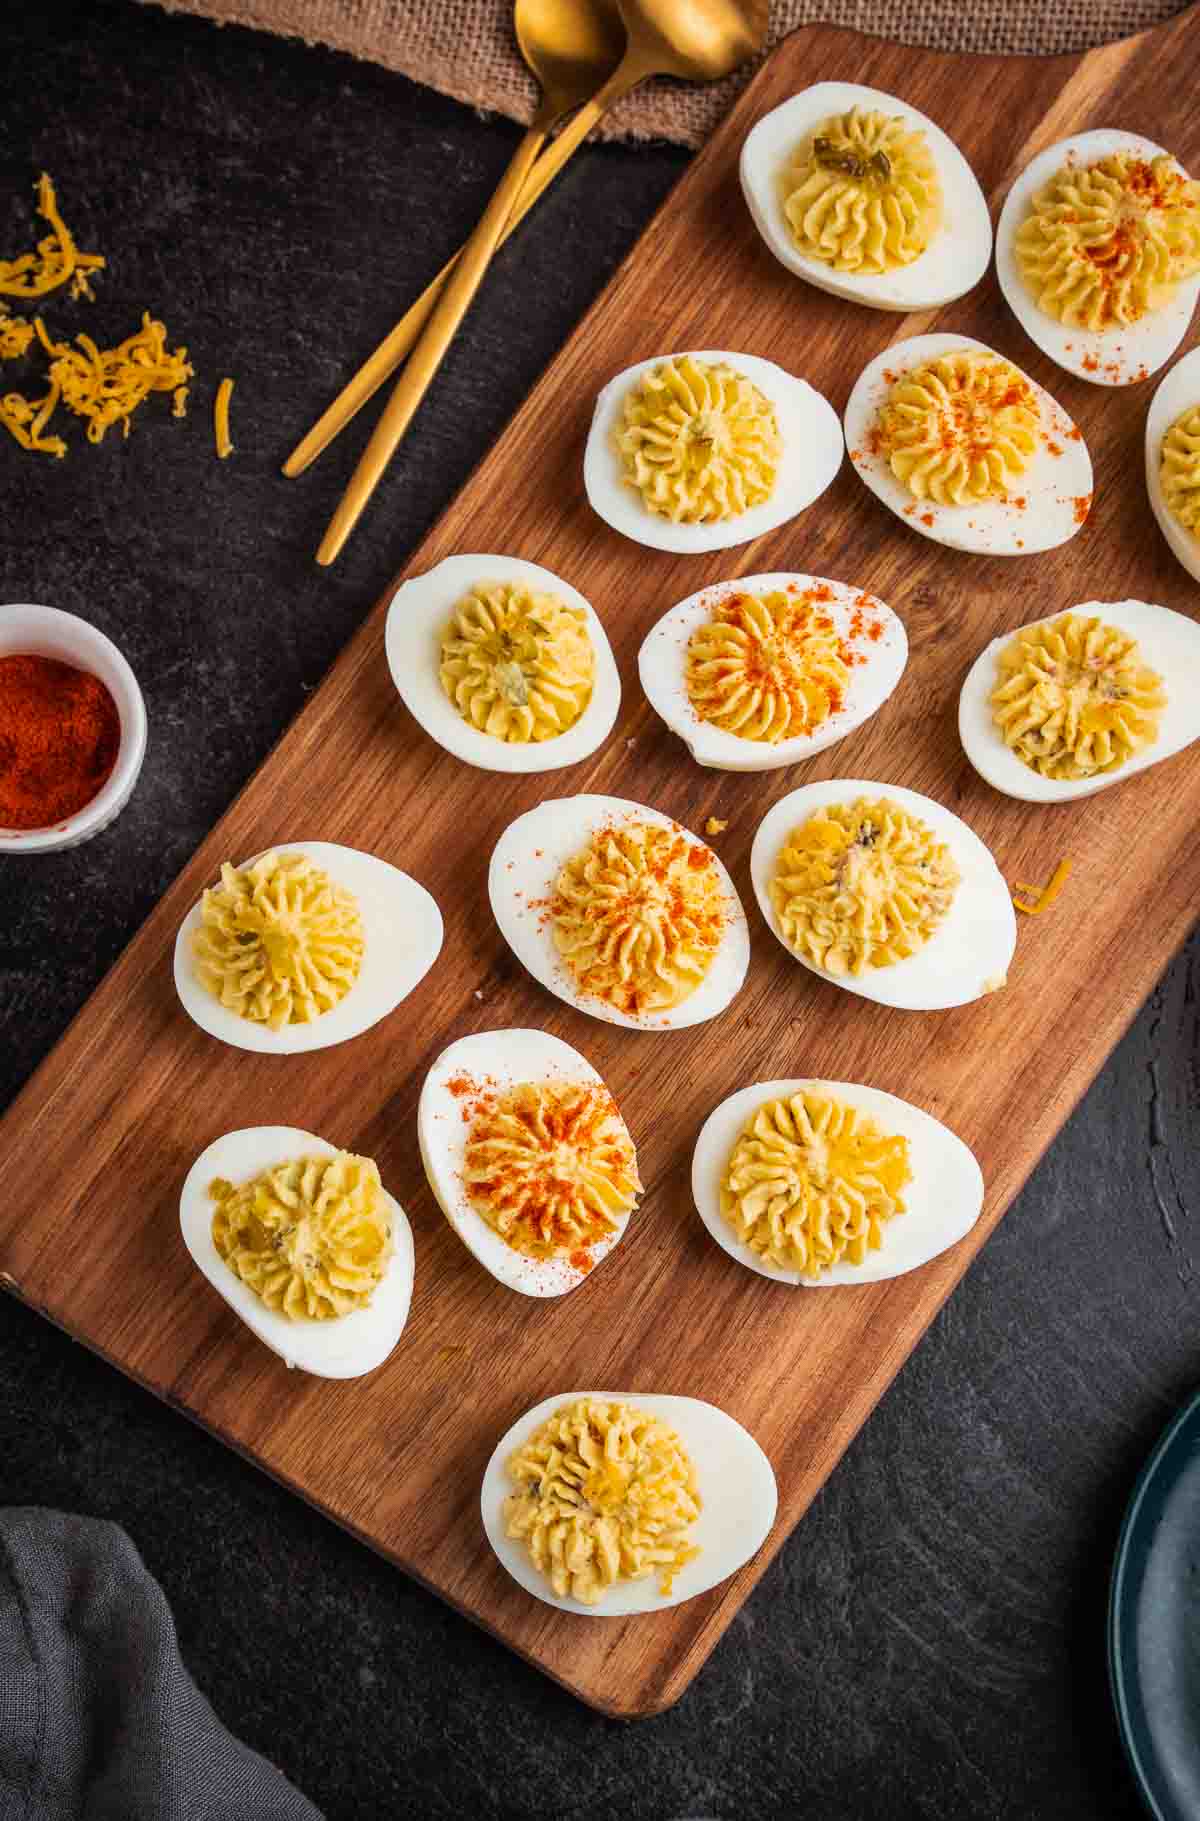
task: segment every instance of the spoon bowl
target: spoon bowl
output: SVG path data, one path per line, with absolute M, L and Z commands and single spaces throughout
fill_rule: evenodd
M 617 0 L 628 38 L 628 58 L 639 56 L 647 73 L 708 82 L 726 75 L 761 50 L 766 36 L 770 0 Z
M 543 106 L 553 120 L 575 109 L 593 96 L 616 68 L 625 50 L 625 29 L 616 0 L 515 0 L 514 30 L 523 60 L 543 90 Z

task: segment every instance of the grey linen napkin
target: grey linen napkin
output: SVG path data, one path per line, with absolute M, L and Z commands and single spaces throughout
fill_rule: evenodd
M 47 1510 L 12 1508 L 0 1511 L 0 1821 L 321 1821 L 319 1811 L 272 1766 L 226 1731 L 184 1668 L 167 1600 L 125 1533 L 113 1524 Z

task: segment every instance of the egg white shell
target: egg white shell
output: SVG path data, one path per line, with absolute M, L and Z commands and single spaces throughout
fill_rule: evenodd
M 641 683 L 648 700 L 669 728 L 682 738 L 699 765 L 731 771 L 754 772 L 784 768 L 823 751 L 859 727 L 879 709 L 897 685 L 907 663 L 908 641 L 902 622 L 886 604 L 845 583 L 789 572 L 746 577 L 709 586 L 676 605 L 656 623 L 641 647 L 638 660 Z M 855 652 L 863 661 L 852 669 L 843 707 L 812 734 L 773 744 L 744 739 L 700 718 L 691 705 L 686 684 L 686 658 L 690 638 L 724 599 L 737 594 L 759 594 L 791 588 L 801 592 L 814 587 L 832 590 L 835 599 L 821 604 L 833 620 L 839 636 L 847 638 L 857 604 L 864 601 L 871 619 L 883 628 L 877 641 L 856 641 Z
M 962 296 L 983 278 L 992 253 L 992 232 L 988 205 L 972 169 L 951 138 L 924 113 L 896 97 L 859 83 L 821 82 L 800 92 L 759 120 L 743 144 L 739 168 L 742 189 L 752 217 L 768 248 L 785 267 L 824 291 L 883 310 L 902 312 L 937 307 Z M 911 264 L 883 274 L 858 275 L 836 271 L 823 262 L 800 253 L 793 240 L 780 193 L 781 176 L 805 135 L 826 118 L 846 112 L 856 106 L 902 117 L 908 126 L 923 132 L 936 165 L 943 190 L 944 210 L 942 227 L 923 253 Z
M 484 1472 L 480 1509 L 487 1539 L 504 1569 L 528 1593 L 559 1610 L 591 1618 L 623 1617 L 662 1610 L 709 1591 L 738 1570 L 755 1555 L 771 1531 L 777 1513 L 777 1487 L 772 1467 L 765 1453 L 740 1423 L 719 1408 L 692 1397 L 634 1391 L 568 1391 L 546 1398 L 517 1421 L 500 1440 Z M 594 1607 L 556 1594 L 532 1561 L 524 1542 L 506 1536 L 502 1506 L 515 1487 L 507 1472 L 507 1461 L 518 1446 L 558 1409 L 581 1398 L 628 1402 L 676 1430 L 695 1465 L 702 1509 L 688 1536 L 702 1552 L 677 1573 L 671 1594 L 662 1597 L 657 1574 L 642 1580 L 617 1582 Z
M 683 358 L 683 352 L 660 354 L 631 366 L 608 383 L 598 396 L 584 456 L 584 481 L 589 502 L 596 513 L 618 532 L 648 547 L 675 553 L 699 553 L 747 543 L 796 517 L 825 491 L 837 474 L 844 453 L 841 427 L 831 404 L 806 382 L 766 359 L 742 352 L 702 351 L 693 354 L 697 361 L 730 364 L 757 386 L 774 407 L 783 447 L 772 494 L 765 502 L 729 519 L 707 524 L 680 524 L 647 510 L 638 492 L 623 480 L 615 439 L 626 397 L 644 373 L 666 361 Z
M 575 589 L 542 565 L 507 556 L 467 554 L 448 557 L 425 574 L 407 579 L 393 596 L 385 623 L 385 650 L 393 682 L 410 713 L 433 739 L 462 761 L 485 770 L 512 773 L 542 772 L 578 763 L 595 751 L 609 735 L 620 706 L 620 678 L 607 635 L 592 605 Z M 469 724 L 446 695 L 439 676 L 440 641 L 456 603 L 473 587 L 484 582 L 510 582 L 555 595 L 568 606 L 584 612 L 595 658 L 593 691 L 587 707 L 571 728 L 554 738 L 542 742 L 507 743 Z
M 676 1007 L 636 1017 L 580 992 L 572 974 L 557 952 L 544 906 L 553 895 L 561 867 L 586 845 L 597 827 L 639 821 L 679 830 L 687 840 L 702 848 L 708 845 L 663 813 L 627 800 L 594 793 L 548 800 L 513 821 L 498 840 L 489 866 L 488 893 L 498 927 L 520 962 L 541 985 L 561 999 L 596 1018 L 634 1030 L 678 1029 L 707 1021 L 722 1012 L 741 988 L 748 968 L 751 945 L 745 913 L 730 875 L 715 854 L 714 863 L 724 899 L 725 927 L 721 943 L 701 984 Z
M 801 786 L 778 801 L 761 821 L 750 852 L 752 881 L 762 915 L 775 936 L 793 959 L 826 981 L 881 1004 L 907 1010 L 939 1010 L 971 1002 L 991 990 L 987 983 L 1007 974 L 1016 944 L 1016 918 L 1009 890 L 986 844 L 958 817 L 931 798 L 897 785 L 858 779 L 832 779 Z M 889 798 L 925 822 L 950 849 L 962 876 L 949 911 L 937 930 L 916 954 L 859 976 L 834 976 L 795 953 L 779 931 L 769 891 L 779 854 L 790 834 L 823 807 L 860 798 Z
M 891 345 L 868 364 L 853 387 L 845 412 L 845 438 L 852 462 L 864 484 L 913 530 L 949 548 L 988 555 L 1028 555 L 1061 545 L 1082 528 L 1075 501 L 1092 495 L 1093 477 L 1089 453 L 1073 422 L 1053 397 L 1022 372 L 1039 403 L 1042 439 L 1019 484 L 1019 495 L 1028 501 L 1023 511 L 1002 499 L 951 506 L 914 498 L 893 474 L 885 457 L 869 447 L 870 432 L 895 379 L 910 369 L 959 348 L 996 352 L 977 340 L 953 333 L 921 335 Z M 1054 456 L 1046 445 L 1048 437 L 1062 452 Z
M 1138 382 L 1165 364 L 1187 331 L 1200 290 L 1200 275 L 1180 283 L 1170 302 L 1132 325 L 1097 331 L 1066 325 L 1041 310 L 1025 283 L 1016 260 L 1015 237 L 1027 215 L 1033 195 L 1069 160 L 1083 167 L 1115 152 L 1125 151 L 1147 161 L 1164 154 L 1164 148 L 1136 134 L 1114 129 L 1097 129 L 1062 140 L 1036 156 L 1009 190 L 996 231 L 996 269 L 1001 289 L 1010 308 L 1031 340 L 1063 369 L 1096 385 L 1117 386 Z
M 1160 478 L 1161 445 L 1164 437 L 1177 418 L 1200 402 L 1200 347 L 1182 358 L 1163 379 L 1156 390 L 1148 412 L 1145 437 L 1146 482 L 1150 504 L 1161 531 L 1174 555 L 1193 578 L 1200 582 L 1200 540 L 1179 523 L 1165 501 Z
M 796 1078 L 758 1083 L 742 1089 L 720 1103 L 702 1127 L 693 1155 L 692 1190 L 696 1208 L 711 1236 L 731 1257 L 763 1277 L 794 1287 L 819 1288 L 883 1281 L 920 1267 L 961 1239 L 976 1222 L 982 1209 L 984 1186 L 979 1164 L 966 1144 L 934 1117 L 896 1096 L 861 1084 Z M 746 1121 L 768 1100 L 788 1097 L 810 1087 L 823 1090 L 874 1119 L 885 1132 L 907 1138 L 912 1181 L 904 1191 L 905 1212 L 883 1225 L 881 1246 L 859 1265 L 838 1261 L 816 1280 L 768 1266 L 750 1246 L 738 1240 L 720 1207 L 720 1186 L 729 1157 Z
M 448 1088 L 449 1081 L 463 1076 L 499 1095 L 524 1082 L 576 1083 L 604 1088 L 603 1079 L 579 1052 L 550 1033 L 530 1028 L 477 1032 L 450 1045 L 434 1062 L 425 1079 L 418 1108 L 418 1135 L 422 1158 L 430 1186 L 449 1223 L 477 1259 L 503 1286 L 531 1297 L 556 1297 L 578 1286 L 623 1237 L 630 1215 L 623 1216 L 611 1238 L 587 1248 L 592 1264 L 585 1272 L 566 1259 L 534 1259 L 511 1249 L 472 1206 L 462 1180 L 469 1123 L 460 1100 Z
M 303 1155 L 336 1155 L 336 1147 L 308 1131 L 285 1126 L 262 1126 L 232 1131 L 214 1141 L 199 1155 L 185 1179 L 179 1200 L 182 1237 L 196 1266 L 245 1325 L 288 1365 L 320 1377 L 345 1379 L 361 1376 L 380 1366 L 394 1350 L 408 1318 L 414 1279 L 414 1249 L 410 1225 L 401 1206 L 384 1191 L 392 1220 L 394 1251 L 387 1269 L 366 1307 L 327 1321 L 292 1320 L 267 1306 L 252 1288 L 243 1282 L 217 1252 L 211 1235 L 215 1204 L 206 1192 L 214 1178 L 224 1178 L 237 1186 L 280 1162 Z
M 1043 618 L 1050 621 L 1066 610 L 1084 617 L 1097 617 L 1138 640 L 1143 660 L 1164 678 L 1168 700 L 1159 720 L 1159 735 L 1155 742 L 1114 771 L 1084 780 L 1057 780 L 1044 777 L 1025 764 L 1007 745 L 992 718 L 990 698 L 996 683 L 998 655 L 1026 626 L 993 639 L 973 664 L 962 686 L 959 703 L 959 733 L 965 754 L 979 775 L 997 790 L 1023 801 L 1048 803 L 1089 796 L 1173 756 L 1200 737 L 1200 625 L 1181 614 L 1151 603 L 1128 600 L 1114 603 L 1088 602 Z
M 392 1012 L 418 985 L 438 957 L 443 941 L 443 920 L 434 898 L 409 875 L 376 857 L 334 843 L 301 841 L 276 843 L 273 852 L 304 855 L 357 897 L 364 930 L 364 951 L 359 976 L 340 1002 L 313 1022 L 274 1029 L 241 1017 L 213 996 L 195 974 L 191 945 L 193 934 L 201 925 L 201 901 L 193 907 L 179 929 L 174 952 L 174 980 L 181 1003 L 193 1021 L 209 1034 L 234 1047 L 255 1053 L 294 1054 L 326 1048 L 360 1035 Z M 271 847 L 239 864 L 248 867 Z

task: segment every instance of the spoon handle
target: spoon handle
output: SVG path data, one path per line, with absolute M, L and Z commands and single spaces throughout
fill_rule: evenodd
M 463 256 L 454 254 L 291 452 L 282 469 L 287 477 L 299 476 L 316 459 L 407 357 L 428 321 L 458 260 Z M 504 243 L 601 117 L 603 113 L 640 80 L 640 73 L 631 73 L 618 84 L 616 77 L 578 112 L 537 159 L 522 188 L 514 208 L 503 229 L 498 245 Z
M 335 560 L 381 478 L 435 374 L 485 274 L 511 212 L 545 138 L 545 126 L 536 122 L 525 134 L 484 215 L 460 255 L 416 349 L 381 416 L 317 551 L 317 562 L 326 566 Z

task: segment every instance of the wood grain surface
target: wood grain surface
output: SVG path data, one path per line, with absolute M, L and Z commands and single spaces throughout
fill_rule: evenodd
M 1061 135 L 1108 123 L 1147 133 L 1200 165 L 1200 125 L 1179 72 L 1193 60 L 1196 9 L 1168 27 L 1077 59 L 965 59 L 918 52 L 823 27 L 800 31 L 774 55 L 422 548 L 409 573 L 458 550 L 508 551 L 549 565 L 582 589 L 604 618 L 623 674 L 625 704 L 608 746 L 572 771 L 522 778 L 469 771 L 432 743 L 401 708 L 384 663 L 382 602 L 297 721 L 181 876 L 0 1125 L 6 1165 L 0 1264 L 7 1287 L 259 1464 L 597 1708 L 622 1717 L 657 1712 L 678 1698 L 1104 1060 L 1190 927 L 1200 878 L 1200 747 L 1087 801 L 1038 809 L 993 794 L 969 768 L 956 741 L 956 692 L 971 659 L 996 632 L 1088 598 L 1143 597 L 1188 612 L 1198 595 L 1159 537 L 1143 494 L 1141 436 L 1151 385 L 1112 392 L 1073 380 L 1040 357 L 1007 313 L 990 275 L 968 299 L 919 318 L 894 318 L 837 302 L 786 274 L 760 243 L 741 201 L 735 168 L 743 134 L 761 114 L 810 81 L 852 78 L 894 92 L 927 111 L 958 139 L 995 206 L 1027 157 Z M 934 326 L 977 336 L 1015 358 L 1059 398 L 1084 430 L 1096 468 L 1096 508 L 1081 534 L 1057 553 L 1015 561 L 958 555 L 918 537 L 870 496 L 847 463 L 832 489 L 797 522 L 736 551 L 680 559 L 630 545 L 592 516 L 583 497 L 580 458 L 595 392 L 613 372 L 649 354 L 706 345 L 765 354 L 810 379 L 841 409 L 858 370 L 888 343 Z M 629 1620 L 577 1619 L 530 1600 L 489 1554 L 478 1519 L 479 1478 L 497 1437 L 533 1402 L 584 1383 L 691 1394 L 721 1405 L 750 1429 L 772 1458 L 781 1494 L 777 1527 L 756 1560 L 717 1590 L 667 1612 Z M 1044 879 L 1067 852 L 1075 872 L 1052 914 L 1023 922 L 1008 988 L 975 1006 L 933 1015 L 895 1013 L 842 992 L 794 965 L 757 916 L 748 875 L 749 843 L 765 808 L 801 781 L 844 773 L 915 787 L 953 807 L 991 846 L 1008 879 Z M 799 1074 L 858 1079 L 908 1097 L 953 1127 L 978 1153 L 988 1186 L 985 1215 L 971 1238 L 917 1273 L 879 1285 L 810 1296 L 738 1269 L 708 1238 L 689 1201 L 688 1166 L 697 1128 L 719 1098 L 752 1080 Z M 685 1032 L 637 1034 L 590 1019 L 536 988 L 500 940 L 485 897 L 487 854 L 509 820 L 545 796 L 596 790 L 647 801 L 699 831 L 710 814 L 730 819 L 717 844 L 750 912 L 754 954 L 744 990 L 722 1018 Z M 418 1153 L 414 1112 L 425 1070 L 444 1044 L 470 1030 L 540 1024 L 581 1048 L 613 1088 L 635 1136 L 647 1194 L 624 1245 L 576 1293 L 552 1304 L 502 1291 L 458 1242 L 428 1191 Z M 414 1308 L 399 1348 L 369 1380 L 338 1384 L 291 1373 L 251 1336 L 191 1266 L 178 1232 L 178 1188 L 197 1151 L 226 1129 L 285 1120 L 372 1156 L 413 1221 L 417 1258 Z M 225 1050 L 190 1024 L 175 999 L 170 955 L 178 923 L 221 863 L 292 839 L 344 841 L 401 865 L 435 893 L 447 923 L 442 958 L 409 1001 L 379 1028 L 341 1047 L 291 1059 Z M 683 595 L 724 576 L 790 568 L 862 583 L 901 613 L 912 645 L 908 673 L 877 719 L 807 766 L 752 777 L 701 771 L 641 698 L 634 655 L 651 622 Z M 1086 1238 L 1086 1184 L 1075 1216 Z

